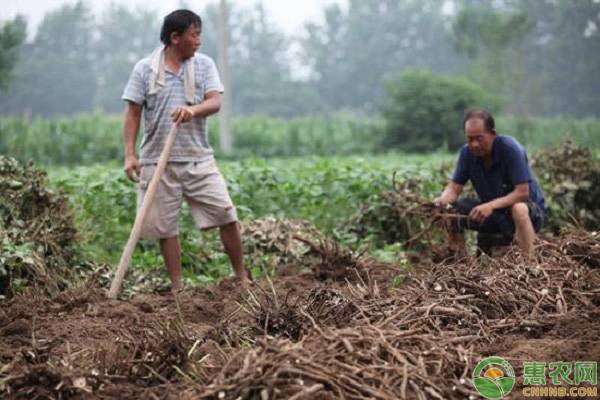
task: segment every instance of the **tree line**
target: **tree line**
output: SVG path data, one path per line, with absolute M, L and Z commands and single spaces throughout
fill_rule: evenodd
M 407 70 L 422 69 L 434 74 L 461 75 L 491 94 L 502 97 L 506 113 L 518 116 L 598 116 L 600 112 L 600 31 L 600 2 L 593 0 L 564 1 L 544 0 L 349 0 L 346 8 L 335 4 L 324 7 L 322 22 L 307 22 L 300 31 L 286 34 L 260 3 L 248 8 L 233 6 L 230 13 L 231 46 L 229 50 L 233 85 L 233 107 L 236 114 L 263 114 L 285 117 L 347 110 L 368 114 L 381 112 L 387 83 Z M 0 113 L 51 116 L 93 111 L 120 112 L 123 108 L 120 96 L 134 63 L 157 46 L 162 15 L 148 9 L 134 9 L 113 2 L 99 15 L 94 15 L 88 3 L 81 1 L 63 5 L 46 14 L 31 41 L 25 41 L 28 26 L 23 16 L 0 24 Z M 210 4 L 197 12 L 203 17 L 203 52 L 216 59 L 218 6 Z

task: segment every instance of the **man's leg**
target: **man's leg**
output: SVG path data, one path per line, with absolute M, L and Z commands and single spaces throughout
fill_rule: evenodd
M 172 291 L 178 291 L 183 289 L 181 262 L 181 250 L 178 236 L 177 236 L 160 240 L 160 247 L 163 258 L 172 283 Z
M 529 206 L 525 203 L 522 202 L 514 204 L 511 208 L 511 212 L 515 227 L 515 241 L 520 248 L 524 252 L 529 256 L 533 256 L 534 242 L 536 235 L 529 214 Z
M 219 171 L 215 161 L 196 163 L 191 163 L 185 166 L 186 170 L 182 175 L 186 177 L 184 194 L 197 225 L 202 230 L 207 230 L 219 226 L 220 236 L 236 276 L 242 285 L 246 286 L 250 281 L 249 273 L 244 269 L 243 248 L 236 210 L 229 195 L 225 181 Z
M 232 222 L 220 227 L 220 235 L 226 251 L 231 263 L 236 276 L 244 286 L 248 285 L 250 281 L 250 277 L 244 267 L 243 252 L 243 248 L 239 226 L 238 222 Z
M 183 289 L 181 267 L 181 251 L 178 233 L 178 220 L 182 199 L 181 186 L 173 173 L 173 164 L 167 164 L 142 230 L 142 237 L 151 238 L 159 238 L 160 249 L 167 270 L 171 280 L 171 287 L 174 292 Z M 148 186 L 156 169 L 156 165 L 147 165 L 142 168 L 138 193 L 138 210 L 140 208 Z

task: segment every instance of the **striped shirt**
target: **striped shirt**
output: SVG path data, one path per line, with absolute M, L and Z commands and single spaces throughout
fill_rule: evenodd
M 140 146 L 140 161 L 142 165 L 157 163 L 172 124 L 172 119 L 170 115 L 177 106 L 187 106 L 185 97 L 184 82 L 184 69 L 182 65 L 177 76 L 166 69 L 165 74 L 165 86 L 159 89 L 158 93 L 149 96 L 150 78 L 150 57 L 146 57 L 138 62 L 133 69 L 122 96 L 123 100 L 130 101 L 143 106 L 144 114 L 144 133 Z M 207 118 L 196 117 L 180 126 L 169 160 L 171 162 L 195 162 L 213 159 L 213 151 L 208 142 L 208 133 Z M 223 93 L 224 89 L 219 77 L 214 61 L 208 56 L 198 53 L 189 61 L 193 61 L 195 76 L 195 104 L 201 103 L 204 99 L 205 94 L 212 91 Z

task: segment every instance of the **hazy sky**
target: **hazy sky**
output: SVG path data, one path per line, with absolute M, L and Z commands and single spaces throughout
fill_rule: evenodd
M 266 10 L 280 27 L 290 33 L 300 27 L 305 20 L 320 20 L 323 8 L 328 4 L 335 3 L 346 5 L 348 0 L 262 0 Z M 35 28 L 46 12 L 56 8 L 65 3 L 74 3 L 76 0 L 0 0 L 0 20 L 11 18 L 20 13 L 26 16 L 31 28 Z M 116 0 L 117 3 L 126 3 L 134 9 L 141 6 L 158 10 L 159 14 L 163 15 L 174 9 L 179 8 L 180 1 L 174 0 Z M 112 0 L 87 0 L 88 4 L 92 5 L 95 12 L 102 11 Z M 200 1 L 188 0 L 186 3 L 196 10 L 202 10 L 205 4 L 218 1 L 219 0 L 210 0 Z M 260 0 L 229 0 L 232 5 L 250 6 Z

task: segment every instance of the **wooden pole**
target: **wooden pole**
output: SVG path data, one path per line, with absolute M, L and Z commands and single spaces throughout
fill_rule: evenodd
M 220 6 L 219 19 L 218 62 L 225 92 L 222 99 L 222 103 L 219 115 L 220 139 L 220 148 L 223 154 L 228 155 L 232 154 L 234 145 L 231 125 L 232 113 L 232 91 L 231 74 L 229 62 L 229 44 L 230 40 L 229 19 L 229 8 L 226 0 L 220 0 Z
M 140 208 L 137 213 L 135 221 L 128 240 L 123 252 L 108 294 L 108 298 L 116 299 L 120 291 L 124 277 L 128 269 L 133 252 L 141 234 L 141 230 L 162 177 L 172 150 L 176 137 L 178 128 L 178 124 L 173 123 L 160 156 L 158 163 L 148 187 Z

